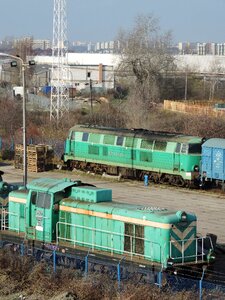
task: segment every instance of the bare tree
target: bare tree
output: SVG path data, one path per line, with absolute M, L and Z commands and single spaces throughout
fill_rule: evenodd
M 13 55 L 21 57 L 24 60 L 22 61 L 26 61 L 27 57 L 27 56 L 31 56 L 33 53 L 33 48 L 32 50 L 33 42 L 33 38 L 31 37 L 25 37 L 27 38 L 20 39 L 15 41 L 14 46 L 13 53 L 12 53 Z
M 120 48 L 121 62 L 118 68 L 118 76 L 128 77 L 130 90 L 132 93 L 132 100 L 135 96 L 141 108 L 145 110 L 149 111 L 154 103 L 159 101 L 160 97 L 160 85 L 162 77 L 162 74 L 174 67 L 173 61 L 173 57 L 168 50 L 171 40 L 171 34 L 168 32 L 161 34 L 157 19 L 150 15 L 139 15 L 136 19 L 133 29 L 130 31 L 120 31 L 118 38 L 120 42 Z
M 209 96 L 209 100 L 214 100 L 215 94 L 215 90 L 217 86 L 221 79 L 221 74 L 224 74 L 224 69 L 221 63 L 222 62 L 215 59 L 211 62 L 210 67 L 210 72 L 215 75 L 211 75 L 209 79 L 210 79 L 210 85 Z

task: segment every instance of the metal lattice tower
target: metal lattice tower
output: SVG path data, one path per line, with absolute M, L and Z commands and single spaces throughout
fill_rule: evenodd
M 67 58 L 68 49 L 67 44 L 67 27 L 66 4 L 66 0 L 54 0 L 53 30 L 52 56 L 52 63 L 51 86 L 51 93 L 50 116 L 50 120 L 54 120 L 59 121 L 65 113 L 69 111 L 69 90 L 68 86 L 69 76 L 69 68 Z

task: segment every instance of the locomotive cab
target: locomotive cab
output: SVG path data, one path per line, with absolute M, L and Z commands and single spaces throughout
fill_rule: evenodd
M 32 240 L 37 240 L 45 242 L 53 242 L 56 238 L 56 225 L 59 219 L 59 202 L 70 195 L 72 186 L 77 186 L 82 185 L 82 181 L 72 181 L 68 179 L 59 180 L 47 178 L 42 178 L 31 181 L 33 182 L 27 185 L 28 190 L 25 189 L 12 192 L 9 197 L 9 209 L 8 213 L 9 217 L 9 230 L 24 233 L 26 238 Z
M 65 192 L 50 193 L 46 191 L 30 191 L 30 195 L 29 195 L 26 207 L 26 225 L 27 235 L 28 239 L 35 239 L 48 242 L 55 240 L 56 234 L 55 229 L 55 225 L 58 220 L 58 202 L 65 196 Z

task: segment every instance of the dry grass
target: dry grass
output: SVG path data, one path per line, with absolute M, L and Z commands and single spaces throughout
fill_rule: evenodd
M 111 279 L 105 274 L 93 273 L 86 278 L 83 275 L 79 270 L 69 269 L 60 269 L 54 275 L 52 268 L 44 262 L 36 263 L 31 257 L 21 257 L 14 253 L 8 251 L 0 250 L 0 298 L 3 300 L 22 299 L 22 294 L 26 299 L 35 300 L 43 299 L 68 300 L 93 300 L 97 299 L 144 300 L 142 299 L 151 300 L 181 300 L 198 299 L 200 296 L 191 291 L 187 292 L 179 292 L 175 293 L 170 290 L 164 288 L 160 290 L 157 286 L 146 284 L 139 284 L 131 281 L 127 282 L 122 282 L 121 293 L 118 292 L 118 286 L 116 281 Z
M 82 273 L 76 270 L 68 269 L 61 269 L 54 275 L 52 268 L 48 266 L 45 262 L 35 263 L 32 258 L 21 257 L 14 253 L 10 252 L 0 251 L 0 295 L 1 299 L 19 299 L 19 295 L 24 295 L 26 299 L 56 299 L 60 300 L 65 299 L 95 300 L 100 299 L 129 299 L 133 300 L 152 299 L 174 299 L 174 295 L 169 291 L 160 291 L 157 287 L 150 285 L 142 285 L 134 284 L 131 282 L 124 285 L 121 294 L 118 293 L 117 282 L 110 279 L 107 275 L 97 274 L 93 274 L 87 277 L 89 278 L 84 278 Z M 197 296 L 191 293 L 176 293 L 176 299 L 197 299 Z

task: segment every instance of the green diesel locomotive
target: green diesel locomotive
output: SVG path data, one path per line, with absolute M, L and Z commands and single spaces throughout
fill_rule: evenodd
M 141 179 L 147 174 L 150 180 L 157 182 L 167 182 L 174 185 L 185 186 L 190 186 L 198 179 L 201 156 L 201 146 L 204 141 L 203 138 L 172 133 L 151 131 L 140 129 L 136 129 L 130 130 L 78 125 L 71 128 L 65 144 L 65 149 L 63 157 L 64 161 L 70 169 L 76 168 L 85 170 L 89 170 L 98 173 L 105 173 Z
M 154 266 L 158 266 L 163 269 L 184 265 L 208 263 L 213 246 L 210 239 L 197 236 L 197 220 L 196 215 L 182 211 L 173 211 L 162 208 L 127 204 L 112 201 L 112 191 L 108 189 L 102 189 L 77 181 L 41 178 L 33 181 L 28 185 L 28 189 L 23 189 L 11 192 L 9 196 L 8 219 L 8 225 L 2 223 L 1 230 L 1 239 L 20 238 L 24 241 L 31 241 L 43 244 L 50 244 L 67 249 L 88 251 L 96 256 L 101 255 L 108 259 L 120 259 L 125 257 L 127 261 Z M 210 244 L 209 248 L 205 250 L 205 244 Z

